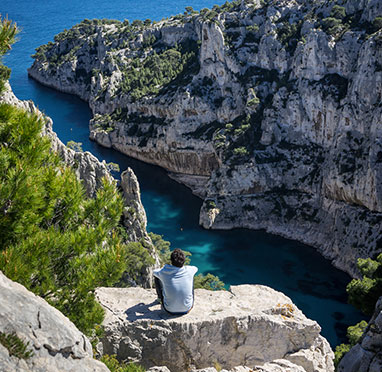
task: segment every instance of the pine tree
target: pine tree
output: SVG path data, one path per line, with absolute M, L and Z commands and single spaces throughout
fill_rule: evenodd
M 116 283 L 127 268 L 128 263 L 134 262 L 134 267 L 140 268 L 139 256 L 144 249 L 137 251 L 136 243 L 129 245 L 125 244 L 120 222 L 123 206 L 121 194 L 117 190 L 115 183 L 104 180 L 103 186 L 97 193 L 96 198 L 88 198 L 82 185 L 71 168 L 67 167 L 50 149 L 50 141 L 40 135 L 43 122 L 35 115 L 29 114 L 10 105 L 2 104 L 0 108 L 0 269 L 10 278 L 22 284 L 63 312 L 83 331 L 89 333 L 93 326 L 102 321 L 103 311 L 94 298 L 94 291 L 97 286 L 110 286 Z

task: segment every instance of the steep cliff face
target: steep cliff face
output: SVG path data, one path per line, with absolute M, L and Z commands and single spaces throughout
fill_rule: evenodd
M 199 222 L 206 228 L 225 228 L 240 227 L 259 228 L 314 245 L 337 266 L 356 275 L 356 257 L 373 256 L 382 250 L 382 142 L 381 122 L 382 72 L 382 7 L 378 0 L 364 1 L 348 0 L 335 4 L 330 1 L 256 1 L 230 2 L 199 14 L 179 16 L 150 25 L 94 21 L 86 21 L 55 37 L 55 42 L 39 48 L 29 74 L 42 83 L 63 91 L 76 94 L 88 101 L 95 115 L 90 125 L 91 138 L 108 147 L 112 147 L 133 157 L 165 167 L 205 199 Z

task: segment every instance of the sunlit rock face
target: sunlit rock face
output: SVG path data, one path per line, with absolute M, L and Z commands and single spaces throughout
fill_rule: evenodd
M 205 228 L 224 228 L 243 227 L 262 229 L 315 246 L 338 267 L 357 276 L 356 261 L 358 257 L 373 256 L 382 250 L 382 134 L 381 129 L 382 105 L 382 33 L 379 20 L 382 14 L 380 1 L 348 1 L 343 5 L 324 0 L 317 2 L 295 1 L 243 1 L 195 14 L 174 17 L 151 25 L 88 21 L 56 37 L 55 42 L 40 49 L 28 74 L 40 82 L 65 92 L 76 94 L 88 101 L 94 115 L 90 125 L 90 137 L 105 146 L 114 148 L 131 156 L 167 168 L 205 200 L 199 221 Z
M 283 371 L 280 366 L 293 367 L 295 372 L 333 372 L 333 354 L 328 343 L 320 334 L 320 327 L 316 322 L 306 318 L 287 296 L 268 287 L 256 285 L 231 286 L 230 291 L 209 291 L 196 288 L 194 308 L 187 315 L 176 317 L 168 315 L 160 306 L 156 299 L 155 290 L 147 290 L 140 288 L 98 288 L 96 294 L 97 299 L 107 312 L 103 324 L 105 332 L 98 347 L 103 353 L 116 355 L 119 360 L 127 360 L 139 362 L 147 368 L 154 366 L 166 366 L 171 372 L 210 367 L 217 363 L 223 368 L 229 369 L 239 366 L 245 366 L 266 371 Z

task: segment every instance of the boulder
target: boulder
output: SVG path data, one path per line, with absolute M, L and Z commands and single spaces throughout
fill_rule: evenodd
M 108 368 L 102 363 L 93 359 L 92 347 L 86 336 L 80 332 L 72 322 L 56 309 L 49 305 L 46 301 L 30 292 L 23 286 L 10 280 L 0 272 L 0 371 L 5 372 L 60 372 L 64 371 L 71 372 L 79 371 L 84 372 L 108 372 Z M 15 354 L 4 339 L 9 339 L 10 335 L 16 335 L 23 343 L 26 348 L 25 352 L 21 352 L 22 346 L 19 354 Z
M 191 312 L 187 315 L 175 317 L 167 314 L 156 300 L 155 290 L 148 290 L 141 288 L 97 288 L 96 298 L 105 310 L 106 314 L 103 324 L 105 332 L 98 348 L 102 354 L 116 354 L 118 360 L 138 362 L 147 368 L 155 366 L 166 366 L 173 372 L 179 372 L 191 369 L 207 368 L 217 364 L 226 369 L 231 369 L 237 366 L 245 366 L 252 368 L 259 365 L 265 371 L 271 371 L 270 366 L 280 364 L 279 359 L 285 365 L 296 365 L 294 371 L 317 372 L 333 372 L 333 354 L 327 342 L 320 334 L 321 328 L 315 321 L 309 319 L 283 294 L 265 286 L 255 285 L 231 286 L 230 291 L 211 291 L 200 289 L 195 289 L 195 303 Z

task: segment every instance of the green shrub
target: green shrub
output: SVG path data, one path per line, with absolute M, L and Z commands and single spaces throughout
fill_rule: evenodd
M 133 363 L 127 363 L 120 362 L 117 360 L 115 355 L 103 355 L 100 360 L 109 368 L 110 372 L 145 372 L 146 370 L 145 368 L 137 364 Z
M 1 104 L 0 110 L 0 268 L 7 277 L 22 284 L 37 295 L 41 296 L 71 319 L 83 332 L 88 333 L 103 319 L 103 310 L 95 300 L 94 291 L 97 286 L 110 286 L 117 282 L 126 269 L 129 251 L 129 246 L 125 244 L 121 232 L 120 219 L 123 208 L 123 200 L 114 183 L 105 180 L 94 198 L 87 197 L 82 185 L 71 168 L 66 166 L 50 149 L 51 144 L 48 138 L 41 136 L 42 121 L 35 115 L 31 115 L 10 105 Z
M 253 98 L 247 102 L 247 106 L 251 106 L 256 105 L 260 103 L 260 101 L 258 97 L 255 97 Z
M 341 20 L 345 18 L 346 16 L 346 11 L 344 7 L 338 5 L 334 5 L 331 11 L 330 16 L 337 19 Z
M 353 346 L 359 342 L 367 326 L 367 322 L 363 320 L 363 321 L 360 322 L 353 326 L 348 327 L 347 332 L 347 337 L 351 345 Z
M 29 344 L 29 342 L 25 344 L 17 335 L 16 333 L 6 333 L 0 332 L 0 343 L 7 349 L 10 356 L 14 356 L 20 359 L 28 359 L 33 356 L 33 351 L 27 349 Z
M 372 25 L 373 32 L 375 32 L 381 29 L 382 27 L 382 17 L 377 17 L 373 20 Z
M 157 95 L 162 87 L 174 81 L 183 74 L 189 73 L 192 66 L 197 63 L 197 52 L 198 48 L 195 42 L 189 41 L 173 48 L 170 48 L 159 53 L 155 52 L 142 60 L 138 57 L 134 59 L 128 67 L 122 66 L 123 72 L 123 79 L 120 86 L 122 92 L 130 95 L 133 100 L 137 100 L 148 94 Z
M 335 356 L 334 363 L 336 367 L 337 367 L 340 361 L 347 352 L 355 345 L 360 341 L 363 334 L 367 326 L 367 322 L 366 321 L 362 321 L 357 324 L 353 326 L 348 327 L 347 332 L 347 337 L 349 341 L 349 344 L 341 344 L 336 347 L 335 352 Z
M 233 150 L 233 154 L 237 156 L 244 156 L 248 155 L 248 150 L 243 146 L 236 148 Z
M 80 142 L 76 142 L 72 140 L 71 140 L 67 142 L 66 146 L 71 149 L 77 152 L 83 152 L 82 145 L 82 143 Z
M 331 17 L 329 17 L 322 20 L 322 26 L 324 31 L 330 35 L 334 35 L 338 33 L 342 30 L 342 21 L 339 19 Z
M 214 276 L 214 275 L 209 273 L 205 275 L 199 274 L 194 277 L 194 287 L 195 289 L 199 288 L 204 289 L 216 291 L 217 290 L 225 290 L 225 284 L 220 280 L 218 276 Z
M 375 304 L 382 292 L 382 254 L 380 254 L 376 260 L 369 259 L 358 259 L 357 265 L 362 275 L 362 279 L 353 279 L 348 285 L 346 289 L 349 297 L 349 302 L 367 315 L 371 315 L 375 309 Z
M 17 26 L 11 21 L 6 18 L 2 19 L 0 14 L 0 94 L 4 90 L 5 82 L 9 79 L 11 70 L 5 66 L 1 62 L 1 57 L 7 52 L 11 49 L 11 45 L 16 41 L 16 36 L 18 32 Z
M 334 363 L 335 367 L 337 367 L 340 361 L 346 353 L 350 351 L 351 347 L 350 344 L 341 344 L 337 346 L 334 353 L 335 355 Z

